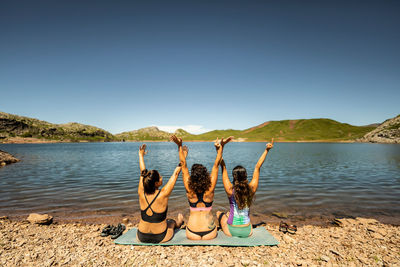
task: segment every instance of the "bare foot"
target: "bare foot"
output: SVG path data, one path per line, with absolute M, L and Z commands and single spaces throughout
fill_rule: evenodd
M 179 212 L 178 217 L 176 224 L 177 228 L 180 228 L 184 222 L 184 219 L 182 214 L 180 213 Z

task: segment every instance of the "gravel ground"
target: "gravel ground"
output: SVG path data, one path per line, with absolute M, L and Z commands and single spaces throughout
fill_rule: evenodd
M 279 246 L 245 247 L 222 247 L 204 246 L 184 247 L 180 246 L 168 247 L 155 246 L 147 247 L 115 245 L 110 238 L 98 236 L 105 224 L 89 225 L 76 223 L 72 224 L 65 224 L 37 225 L 19 221 L 11 221 L 7 219 L 0 220 L 0 266 L 315 266 L 319 265 L 328 266 L 400 266 L 400 235 L 399 226 L 395 226 L 382 224 L 373 219 L 342 219 L 340 227 L 326 227 L 306 225 L 299 228 L 296 234 L 284 234 L 278 230 L 278 225 L 267 225 L 266 229 L 280 242 Z M 128 229 L 134 226 L 128 223 Z

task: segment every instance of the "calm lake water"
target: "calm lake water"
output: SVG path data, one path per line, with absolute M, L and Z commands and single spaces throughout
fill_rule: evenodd
M 252 210 L 252 214 L 267 215 L 277 211 L 286 213 L 292 216 L 314 217 L 345 216 L 358 216 L 382 218 L 396 224 L 400 223 L 400 145 L 372 144 L 308 143 L 276 143 L 274 148 L 269 154 L 261 170 L 260 184 Z M 139 176 L 138 151 L 139 143 L 69 143 L 65 144 L 0 144 L 0 149 L 9 152 L 23 161 L 0 169 L 0 215 L 24 215 L 33 212 L 42 212 L 68 215 L 90 213 L 103 214 L 133 213 L 138 211 L 137 188 Z M 149 152 L 145 158 L 147 168 L 159 170 L 166 183 L 178 162 L 177 146 L 172 143 L 147 143 Z M 230 175 L 232 168 L 239 164 L 247 168 L 250 177 L 254 167 L 265 147 L 265 143 L 230 143 L 225 147 L 224 156 Z M 185 144 L 189 147 L 188 165 L 189 169 L 194 162 L 203 164 L 210 170 L 216 154 L 213 144 L 204 142 L 190 142 Z M 188 206 L 181 175 L 170 198 L 169 212 L 188 211 Z M 214 211 L 228 208 L 228 201 L 223 188 L 221 177 L 219 175 L 214 202 Z

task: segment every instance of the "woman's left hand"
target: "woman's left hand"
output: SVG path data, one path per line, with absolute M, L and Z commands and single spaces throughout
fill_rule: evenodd
M 139 149 L 139 154 L 143 156 L 147 154 L 146 148 L 146 144 L 142 144 Z

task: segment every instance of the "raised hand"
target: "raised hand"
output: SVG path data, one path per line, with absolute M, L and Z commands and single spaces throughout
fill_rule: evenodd
M 182 139 L 177 137 L 176 135 L 171 135 L 170 140 L 174 142 L 179 146 L 182 146 Z
M 266 150 L 268 151 L 273 148 L 274 140 L 274 138 L 272 138 L 271 143 L 266 144 Z
M 144 156 L 145 155 L 147 154 L 146 148 L 146 144 L 142 144 L 139 148 L 139 154 Z
M 218 151 L 218 150 L 221 146 L 221 142 L 217 136 L 217 138 L 214 144 L 214 145 L 217 151 Z
M 223 146 L 228 143 L 232 140 L 233 140 L 234 137 L 232 136 L 229 137 L 224 140 L 222 137 L 221 141 L 221 145 Z

